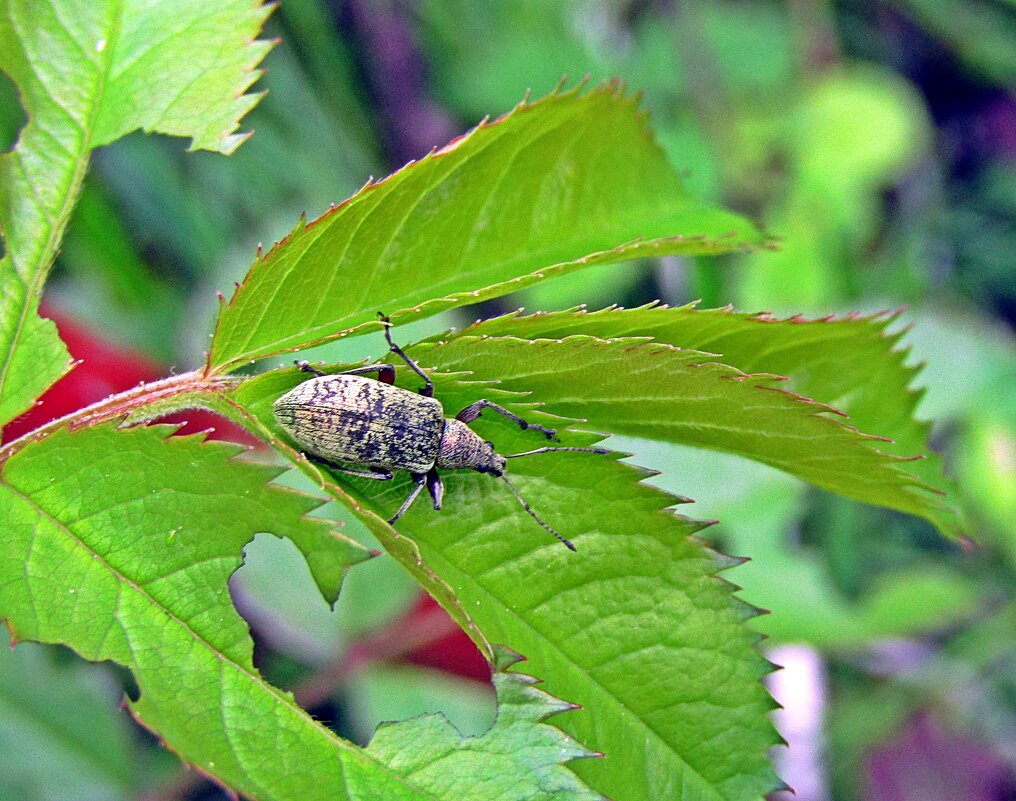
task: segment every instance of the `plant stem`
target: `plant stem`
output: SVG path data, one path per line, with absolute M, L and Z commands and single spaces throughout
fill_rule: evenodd
M 150 416 L 138 418 L 137 422 L 188 408 L 204 408 L 205 404 L 199 402 L 201 396 L 220 394 L 236 385 L 238 379 L 226 376 L 210 376 L 198 371 L 192 371 L 152 382 L 142 382 L 136 387 L 114 395 L 53 420 L 0 447 L 0 464 L 25 447 L 65 427 L 71 430 L 122 418 L 149 407 L 157 407 Z

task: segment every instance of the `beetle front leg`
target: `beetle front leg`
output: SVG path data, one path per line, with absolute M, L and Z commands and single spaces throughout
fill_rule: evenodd
M 464 408 L 456 415 L 456 419 L 464 423 L 469 423 L 479 418 L 484 409 L 489 409 L 498 413 L 518 424 L 524 430 L 531 429 L 542 433 L 549 439 L 553 439 L 556 434 L 555 430 L 546 428 L 539 425 L 530 423 L 512 412 L 487 400 L 479 400 Z
M 444 491 L 443 483 L 436 468 L 432 467 L 426 475 L 426 484 L 433 501 L 433 506 L 434 510 L 441 510 Z
M 424 487 L 426 480 L 426 474 L 411 473 L 411 475 L 416 484 L 414 488 L 394 516 L 387 521 L 390 525 L 395 523 L 409 508 L 419 495 Z
M 389 385 L 394 384 L 396 375 L 395 370 L 395 366 L 391 364 L 376 364 L 351 369 L 343 372 L 341 375 L 360 375 L 370 373 L 377 373 L 379 381 Z M 306 360 L 298 360 L 293 363 L 302 371 L 313 374 L 318 377 L 324 377 L 330 375 L 310 365 Z

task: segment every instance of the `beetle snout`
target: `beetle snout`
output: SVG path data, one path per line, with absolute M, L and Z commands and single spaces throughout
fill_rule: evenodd
M 505 473 L 506 461 L 505 457 L 497 453 L 491 447 L 490 464 L 489 472 L 498 477 Z

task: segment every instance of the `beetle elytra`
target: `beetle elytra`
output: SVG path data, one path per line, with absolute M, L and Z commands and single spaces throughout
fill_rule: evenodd
M 341 472 L 379 480 L 391 480 L 395 470 L 408 470 L 416 485 L 388 523 L 395 523 L 409 508 L 426 486 L 436 511 L 441 509 L 444 490 L 438 469 L 470 469 L 502 479 L 523 508 L 537 522 L 574 552 L 576 546 L 541 519 L 530 507 L 504 473 L 507 459 L 561 451 L 608 454 L 607 448 L 543 447 L 504 456 L 467 426 L 488 409 L 518 424 L 523 429 L 532 429 L 553 440 L 556 431 L 529 423 L 509 410 L 484 399 L 465 406 L 455 417 L 446 417 L 441 403 L 433 397 L 433 384 L 425 372 L 391 340 L 389 319 L 380 314 L 390 350 L 426 382 L 418 394 L 395 386 L 395 365 L 375 364 L 336 374 L 322 373 L 303 361 L 296 363 L 302 370 L 316 375 L 280 397 L 274 404 L 275 418 L 309 458 Z M 376 380 L 363 376 L 376 372 Z

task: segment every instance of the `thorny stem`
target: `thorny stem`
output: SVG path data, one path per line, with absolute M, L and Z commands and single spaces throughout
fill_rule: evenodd
M 210 376 L 198 371 L 192 371 L 152 382 L 142 382 L 134 388 L 115 394 L 49 422 L 0 447 L 0 464 L 25 447 L 44 438 L 59 429 L 66 427 L 71 430 L 123 418 L 131 413 L 159 403 L 158 416 L 187 408 L 193 408 L 203 405 L 196 402 L 197 397 L 219 394 L 235 386 L 239 379 L 226 376 Z M 179 405 L 174 405 L 171 401 L 175 398 L 180 400 Z

